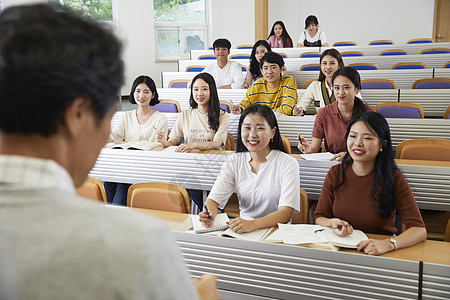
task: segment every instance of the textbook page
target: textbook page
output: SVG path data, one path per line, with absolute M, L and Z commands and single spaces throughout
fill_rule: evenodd
M 258 241 L 259 242 L 264 240 L 267 236 L 273 229 L 273 227 L 269 227 L 271 228 L 264 228 L 255 230 L 250 232 L 242 233 L 241 234 L 237 233 L 230 228 L 229 228 L 222 233 L 223 238 L 224 237 L 230 237 L 242 240 L 254 241 Z
M 204 227 L 200 221 L 199 219 L 199 215 L 190 215 L 193 227 L 194 232 L 198 234 L 211 232 L 216 231 L 223 231 L 227 229 L 228 227 L 227 222 L 229 222 L 230 221 L 226 213 L 222 213 L 217 215 L 212 226 L 210 227 Z
M 128 142 L 119 144 L 113 143 L 109 143 L 105 145 L 105 148 L 115 149 L 136 150 L 142 150 L 147 151 L 159 146 L 161 146 L 162 145 L 158 142 L 138 141 L 140 142 Z
M 319 153 L 301 154 L 301 157 L 305 159 L 306 160 L 323 160 L 328 161 L 332 159 L 335 155 L 329 152 L 319 152 Z

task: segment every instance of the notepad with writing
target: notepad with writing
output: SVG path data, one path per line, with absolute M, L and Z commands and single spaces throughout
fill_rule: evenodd
M 198 234 L 206 233 L 210 232 L 219 231 L 223 231 L 227 229 L 228 229 L 227 221 L 228 222 L 230 221 L 226 213 L 222 213 L 217 215 L 212 226 L 210 227 L 204 227 L 200 221 L 198 215 L 191 215 L 191 219 L 193 227 L 194 232 Z
M 354 229 L 352 234 L 347 236 L 340 236 L 338 235 L 328 228 L 319 225 L 301 224 L 278 224 L 281 238 L 285 244 L 298 244 L 321 243 L 328 243 L 338 247 L 353 248 L 357 248 L 356 245 L 360 242 L 369 238 L 361 231 Z M 325 229 L 318 232 L 315 232 L 320 229 Z

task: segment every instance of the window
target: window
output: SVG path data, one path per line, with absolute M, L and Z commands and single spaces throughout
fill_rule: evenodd
M 206 0 L 154 0 L 154 10 L 155 32 L 157 60 L 173 60 L 189 58 L 190 51 L 194 49 L 205 49 L 205 44 L 207 33 L 207 17 Z
M 100 21 L 113 21 L 112 6 L 112 0 L 49 0 L 50 5 L 58 7 L 67 7 L 73 10 L 77 13 L 88 18 Z

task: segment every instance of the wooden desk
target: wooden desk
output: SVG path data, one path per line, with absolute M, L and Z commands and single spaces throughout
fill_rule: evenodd
M 191 276 L 198 277 L 205 273 L 212 273 L 218 275 L 218 285 L 223 299 L 385 299 L 418 299 L 418 293 L 420 264 L 417 259 L 423 259 L 422 298 L 447 299 L 450 292 L 450 268 L 448 262 L 448 243 L 428 241 L 409 248 L 378 256 L 371 256 L 340 251 L 332 251 L 293 246 L 253 242 L 173 231 L 172 233 L 183 255 Z M 162 219 L 171 228 L 183 230 L 189 228 L 188 215 L 182 214 L 151 211 L 144 212 Z M 447 254 L 447 260 L 441 258 Z

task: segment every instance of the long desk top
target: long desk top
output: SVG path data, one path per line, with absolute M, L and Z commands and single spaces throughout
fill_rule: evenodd
M 445 110 L 450 104 L 450 89 L 365 89 L 361 91 L 362 97 L 367 104 L 373 107 L 380 103 L 391 102 L 407 102 L 420 104 L 424 110 L 425 117 L 443 117 Z M 169 99 L 178 101 L 182 110 L 190 109 L 189 101 L 190 95 L 190 89 L 164 88 L 158 88 L 159 99 Z M 232 101 L 236 104 L 243 100 L 247 91 L 246 89 L 218 89 L 219 99 L 228 102 Z M 316 112 L 312 102 L 307 111 L 308 114 L 315 114 Z M 303 89 L 298 89 L 297 92 L 299 101 L 306 91 Z M 449 75 L 450 77 L 450 68 Z
M 449 243 L 430 241 L 426 241 L 415 246 L 379 256 L 370 256 L 352 252 L 323 250 L 294 246 L 253 242 L 173 231 L 173 236 L 177 243 L 191 276 L 198 277 L 205 273 L 212 273 L 218 275 L 218 285 L 223 299 L 373 299 L 415 299 L 420 298 L 447 299 L 450 292 L 450 269 L 448 261 Z M 147 211 L 146 212 L 164 220 L 169 228 L 182 231 L 191 226 L 187 215 L 183 214 Z
M 445 42 L 443 43 L 433 43 L 411 44 L 380 45 L 341 46 L 335 47 L 309 47 L 295 48 L 297 47 L 289 48 L 272 48 L 272 51 L 286 54 L 288 58 L 298 58 L 302 53 L 309 52 L 323 52 L 324 50 L 333 48 L 338 50 L 339 52 L 356 51 L 361 51 L 367 56 L 375 56 L 379 55 L 381 51 L 386 50 L 400 49 L 409 51 L 409 55 L 419 54 L 423 50 L 433 48 L 450 48 L 450 42 Z M 190 60 L 196 60 L 201 55 L 214 55 L 213 50 L 191 50 Z M 252 49 L 230 49 L 230 55 L 241 54 L 246 54 L 250 55 Z
M 134 151 L 110 149 L 103 149 L 100 154 L 94 167 L 89 175 L 105 181 L 128 183 L 147 182 L 165 182 L 179 184 L 187 188 L 210 191 L 227 156 L 233 152 L 227 151 L 223 152 L 219 151 L 205 154 L 201 153 L 178 153 L 159 151 Z M 450 163 L 441 161 L 437 167 L 435 162 L 424 161 L 408 162 L 399 159 L 398 164 L 410 184 L 419 208 L 446 211 L 450 211 Z M 293 154 L 299 165 L 300 185 L 307 193 L 309 199 L 317 200 L 320 195 L 324 179 L 330 167 L 339 162 L 304 160 Z
M 362 80 L 367 79 L 389 79 L 394 81 L 397 88 L 406 89 L 411 89 L 414 82 L 419 79 L 444 77 L 446 78 L 450 77 L 450 69 L 439 67 L 440 68 L 417 69 L 395 70 L 365 70 L 359 71 Z M 302 88 L 305 82 L 309 80 L 317 79 L 320 71 L 309 71 L 289 70 L 285 73 L 294 77 L 297 82 L 297 87 Z M 190 80 L 199 73 L 197 72 L 186 72 L 161 72 L 162 80 L 162 86 L 168 89 L 170 81 L 177 79 L 184 79 Z
M 402 55 L 380 56 L 367 56 L 347 57 L 343 57 L 344 64 L 346 65 L 357 63 L 372 63 L 377 64 L 379 70 L 387 69 L 386 70 L 392 69 L 393 65 L 404 62 L 421 62 L 425 64 L 427 68 L 443 68 L 445 63 L 450 60 L 450 53 L 445 54 L 415 55 Z M 299 71 L 302 66 L 310 64 L 319 64 L 319 57 L 313 58 L 288 58 L 284 59 L 285 66 L 287 71 Z M 178 71 L 183 72 L 185 71 L 187 67 L 195 65 L 201 65 L 205 66 L 217 62 L 214 60 L 178 60 Z M 249 59 L 231 59 L 248 68 L 249 63 Z

